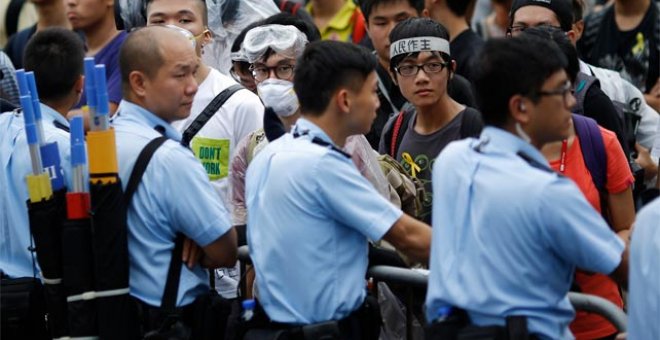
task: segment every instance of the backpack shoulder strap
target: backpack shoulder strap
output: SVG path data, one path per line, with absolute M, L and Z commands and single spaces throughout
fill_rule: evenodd
M 601 25 L 606 14 L 609 11 L 613 10 L 613 5 L 611 4 L 606 6 L 601 10 L 590 15 L 585 18 L 585 23 L 584 32 L 579 44 L 580 49 L 580 53 L 588 60 L 590 60 L 591 53 L 594 46 L 598 37 L 600 31 Z
M 574 107 L 573 112 L 580 115 L 584 115 L 584 103 L 586 95 L 592 85 L 596 84 L 600 85 L 596 77 L 586 74 L 582 72 L 578 72 L 576 77 L 575 84 L 574 96 L 576 100 L 576 104 Z
M 579 140 L 585 164 L 591 175 L 593 181 L 599 192 L 605 191 L 605 187 L 607 176 L 607 156 L 603 139 L 599 128 L 597 124 L 593 119 L 579 115 L 574 114 L 573 119 L 575 130 Z
M 18 27 L 20 15 L 22 9 L 25 2 L 25 0 L 11 0 L 7 8 L 5 16 L 5 28 L 6 36 L 9 37 L 18 31 Z
M 399 114 L 394 122 L 392 126 L 391 132 L 390 147 L 390 156 L 394 159 L 396 159 L 396 154 L 405 134 L 405 132 L 410 121 L 415 114 L 415 110 L 408 110 L 407 111 L 405 107 Z
M 219 93 L 204 109 L 183 133 L 181 144 L 187 147 L 192 139 L 215 114 L 233 94 L 239 90 L 244 88 L 240 85 L 236 84 L 229 87 Z
M 478 137 L 483 129 L 483 122 L 480 114 L 477 110 L 467 107 L 463 113 L 461 120 L 460 135 L 461 139 L 472 137 Z
M 126 189 L 124 192 L 124 200 L 127 207 L 131 200 L 152 157 L 155 152 L 167 139 L 166 137 L 162 136 L 151 140 L 142 150 L 139 155 L 131 173 Z

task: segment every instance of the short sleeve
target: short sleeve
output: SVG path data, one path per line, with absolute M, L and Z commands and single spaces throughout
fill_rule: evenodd
M 232 221 L 233 225 L 242 225 L 247 223 L 247 210 L 245 200 L 245 177 L 248 165 L 248 146 L 253 134 L 249 134 L 240 141 L 236 147 L 236 152 L 231 162 L 230 181 L 232 216 Z
M 543 233 L 549 247 L 560 257 L 582 269 L 605 274 L 610 274 L 619 265 L 624 247 L 624 243 L 608 226 L 596 210 L 592 208 L 578 189 L 569 179 L 561 177 L 547 185 L 540 198 L 542 202 L 539 207 L 544 228 Z
M 202 247 L 206 246 L 216 240 L 230 230 L 231 226 L 228 212 L 213 189 L 206 173 L 201 165 L 194 157 L 192 153 L 179 147 L 166 150 L 159 150 L 161 154 L 157 167 L 161 173 L 159 174 L 163 182 L 161 191 L 165 200 L 164 211 L 170 215 L 168 220 L 172 223 L 172 228 L 182 233 L 193 240 Z
M 355 229 L 374 241 L 381 239 L 385 234 L 402 215 L 401 211 L 381 196 L 365 178 L 361 176 L 349 159 L 338 159 L 345 156 L 333 153 L 325 154 L 316 165 L 312 174 L 317 182 L 321 204 L 327 209 L 330 216 L 334 216 L 341 223 Z
M 606 186 L 608 192 L 614 194 L 622 192 L 632 185 L 634 181 L 627 159 L 619 142 L 614 133 L 601 127 L 600 130 L 604 141 L 607 158 L 607 181 Z
M 237 98 L 233 99 L 239 102 L 235 107 L 234 120 L 234 137 L 236 141 L 239 141 L 252 132 L 262 127 L 263 123 L 264 108 L 259 98 L 251 92 L 247 90 L 240 90 L 235 94 Z

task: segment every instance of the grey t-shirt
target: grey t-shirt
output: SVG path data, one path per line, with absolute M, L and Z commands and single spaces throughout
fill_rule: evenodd
M 425 196 L 422 201 L 423 205 L 422 213 L 419 218 L 430 225 L 431 223 L 432 201 L 433 195 L 431 182 L 432 174 L 432 167 L 436 157 L 450 142 L 461 139 L 461 126 L 463 116 L 467 110 L 475 110 L 471 108 L 467 107 L 448 123 L 437 131 L 428 135 L 422 135 L 414 131 L 414 126 L 416 119 L 411 119 L 397 151 L 396 158 L 411 176 L 418 178 L 424 184 L 425 192 Z

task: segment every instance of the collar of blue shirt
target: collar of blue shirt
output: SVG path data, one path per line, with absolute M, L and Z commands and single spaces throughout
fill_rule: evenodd
M 52 123 L 57 122 L 63 125 L 64 126 L 68 127 L 70 126 L 68 120 L 61 114 L 50 107 L 42 103 L 40 103 L 40 107 L 42 115 L 42 120 Z
M 313 137 L 318 137 L 324 141 L 336 146 L 330 137 L 318 126 L 310 121 L 302 117 L 297 120 L 295 125 L 292 130 L 294 133 L 303 134 L 307 134 Z
M 117 115 L 125 116 L 128 118 L 137 120 L 141 123 L 149 126 L 154 129 L 158 126 L 162 126 L 164 129 L 164 136 L 175 141 L 180 142 L 182 137 L 181 133 L 176 130 L 172 125 L 149 111 L 140 106 L 123 99 L 118 106 Z
M 547 161 L 538 149 L 537 150 L 534 146 L 515 135 L 502 129 L 489 126 L 484 128 L 481 139 L 488 138 L 489 143 L 485 146 L 486 150 L 494 150 L 488 147 L 491 146 L 497 149 L 503 149 L 507 153 L 513 152 L 514 154 L 520 152 L 533 159 L 541 164 L 549 166 Z

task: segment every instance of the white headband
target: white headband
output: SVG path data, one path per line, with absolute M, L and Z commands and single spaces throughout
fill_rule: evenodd
M 390 59 L 391 59 L 398 55 L 407 54 L 425 51 L 438 51 L 450 55 L 449 42 L 445 39 L 437 37 L 423 36 L 425 37 L 417 37 L 398 40 L 391 44 L 390 49 Z

